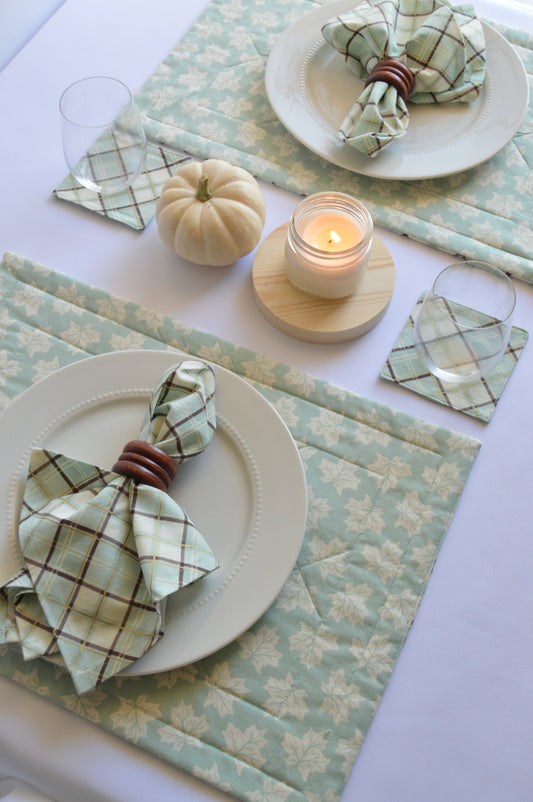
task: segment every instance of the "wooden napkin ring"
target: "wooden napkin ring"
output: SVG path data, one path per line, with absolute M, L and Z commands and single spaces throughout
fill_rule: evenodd
M 415 81 L 414 75 L 408 67 L 402 62 L 396 59 L 384 59 L 376 64 L 366 81 L 365 88 L 372 83 L 378 81 L 382 81 L 396 88 L 399 95 L 405 102 L 413 90 Z
M 116 473 L 129 477 L 136 483 L 149 485 L 166 492 L 177 471 L 177 466 L 172 458 L 161 449 L 144 441 L 134 440 L 126 443 L 118 460 L 111 469 Z

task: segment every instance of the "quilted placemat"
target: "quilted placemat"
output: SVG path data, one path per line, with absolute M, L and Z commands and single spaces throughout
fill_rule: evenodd
M 106 195 L 102 195 L 79 184 L 70 172 L 62 182 L 52 193 L 56 198 L 70 202 L 96 213 L 117 221 L 137 230 L 143 230 L 154 216 L 158 197 L 165 182 L 183 164 L 192 158 L 176 150 L 149 142 L 144 170 L 131 186 L 122 191 Z
M 509 344 L 502 358 L 496 367 L 478 380 L 451 387 L 431 374 L 419 359 L 414 343 L 413 329 L 415 320 L 426 293 L 424 291 L 418 299 L 386 361 L 380 375 L 384 379 L 394 382 L 414 392 L 431 400 L 459 411 L 485 422 L 489 422 L 528 339 L 528 331 L 517 326 L 512 327 Z
M 450 253 L 491 262 L 524 281 L 533 282 L 533 235 L 530 211 L 533 205 L 533 97 L 524 122 L 512 141 L 489 162 L 464 172 L 441 179 L 405 182 L 374 179 L 336 167 L 302 146 L 279 122 L 266 96 L 264 77 L 268 54 L 279 35 L 292 23 L 322 4 L 311 0 L 272 0 L 267 4 L 257 4 L 256 0 L 214 0 L 135 96 L 145 118 L 149 137 L 201 157 L 219 157 L 240 165 L 257 176 L 296 193 L 307 194 L 332 188 L 350 193 L 366 203 L 377 224 Z M 533 36 L 495 23 L 490 23 L 516 48 L 529 73 L 533 73 Z
M 0 650 L 0 672 L 117 735 L 243 800 L 278 802 L 332 802 L 339 798 L 394 667 L 430 577 L 432 568 L 480 445 L 478 441 L 399 412 L 256 353 L 191 328 L 15 255 L 6 254 L 0 269 L 0 296 L 2 300 L 0 355 L 0 402 L 2 406 L 41 376 L 92 354 L 134 348 L 179 349 L 218 364 L 243 377 L 270 401 L 292 431 L 304 464 L 308 489 L 308 527 L 299 559 L 284 589 L 264 616 L 235 642 L 195 664 L 150 676 L 112 678 L 84 696 L 76 695 L 69 677 L 60 667 L 44 661 L 23 662 L 15 646 Z

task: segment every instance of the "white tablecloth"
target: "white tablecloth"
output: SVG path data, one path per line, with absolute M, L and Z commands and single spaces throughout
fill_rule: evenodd
M 3 197 L 0 225 L 0 249 L 19 253 L 198 327 L 408 412 L 481 439 L 483 445 L 451 525 L 421 607 L 342 798 L 342 802 L 525 802 L 533 800 L 533 625 L 533 543 L 531 477 L 533 382 L 533 349 L 528 345 L 488 426 L 377 379 L 381 367 L 419 291 L 426 288 L 451 257 L 380 230 L 397 267 L 397 283 L 390 308 L 382 322 L 364 337 L 344 344 L 323 346 L 293 340 L 272 327 L 261 315 L 251 295 L 252 253 L 233 267 L 216 270 L 190 267 L 164 248 L 154 222 L 141 234 L 51 199 L 50 192 L 66 173 L 61 148 L 57 102 L 62 89 L 72 81 L 89 74 L 113 74 L 137 90 L 206 4 L 171 0 L 68 0 L 0 74 L 0 172 Z M 7 680 L 0 678 L 0 776 L 22 778 L 59 802 L 142 802 L 149 800 L 223 800 L 229 797 L 110 735 Z M 533 32 L 532 2 L 477 0 L 476 9 L 481 14 Z M 298 198 L 264 185 L 268 208 L 265 235 L 289 218 Z M 515 323 L 529 329 L 533 320 L 533 288 L 519 282 Z

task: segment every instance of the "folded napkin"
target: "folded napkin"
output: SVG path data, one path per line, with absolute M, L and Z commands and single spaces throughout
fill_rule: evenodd
M 204 539 L 185 512 L 162 488 L 167 487 L 178 464 L 202 452 L 211 440 L 216 426 L 214 402 L 214 371 L 203 362 L 188 360 L 166 371 L 155 388 L 137 440 L 126 447 L 111 471 L 42 448 L 32 450 L 20 517 L 19 540 L 25 566 L 0 589 L 0 642 L 20 642 L 25 660 L 58 652 L 79 693 L 84 693 L 142 656 L 163 634 L 162 599 L 214 570 L 218 563 Z M 154 453 L 160 462 L 154 466 Z
M 410 119 L 405 100 L 419 104 L 442 103 L 453 101 L 469 102 L 478 98 L 485 74 L 485 46 L 483 29 L 471 5 L 453 7 L 447 0 L 366 0 L 350 12 L 330 20 L 322 27 L 323 36 L 342 56 L 353 72 L 360 78 L 366 78 L 365 89 L 341 125 L 339 138 L 372 158 L 405 133 Z

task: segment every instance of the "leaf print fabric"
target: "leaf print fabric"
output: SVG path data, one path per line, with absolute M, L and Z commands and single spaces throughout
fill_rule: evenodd
M 137 744 L 141 738 L 147 734 L 150 723 L 160 715 L 160 706 L 156 703 L 150 702 L 146 695 L 142 694 L 133 700 L 122 697 L 118 699 L 120 704 L 111 717 L 115 729 L 128 734 L 128 739 Z
M 363 624 L 369 615 L 369 610 L 366 604 L 366 600 L 372 595 L 372 589 L 368 584 L 364 583 L 356 586 L 348 584 L 344 590 L 335 592 L 329 597 L 331 601 L 330 615 L 337 622 L 344 620 L 356 624 L 356 623 Z
M 170 725 L 165 725 L 157 730 L 162 742 L 172 746 L 178 751 L 182 749 L 186 743 L 194 743 L 201 749 L 201 738 L 209 727 L 206 716 L 202 715 L 199 716 L 195 715 L 193 706 L 184 702 L 184 700 L 180 700 L 178 704 L 171 712 L 170 717 L 171 721 Z
M 254 0 L 213 0 L 135 96 L 142 111 L 148 137 L 201 158 L 223 158 L 276 185 L 301 195 L 334 189 L 352 194 L 366 204 L 376 224 L 455 255 L 492 262 L 516 277 L 533 284 L 533 233 L 530 210 L 533 206 L 533 161 L 531 157 L 533 137 L 533 92 L 526 116 L 514 139 L 490 160 L 474 168 L 443 178 L 412 181 L 389 181 L 356 174 L 327 162 L 296 140 L 277 119 L 266 95 L 264 75 L 269 52 L 282 32 L 321 4 L 316 0 L 274 0 L 260 5 Z M 516 49 L 530 76 L 533 71 L 533 36 L 497 23 L 491 23 Z
M 282 747 L 286 754 L 287 765 L 296 766 L 304 782 L 307 782 L 310 775 L 316 772 L 324 773 L 327 765 L 327 760 L 324 754 L 325 746 L 325 734 L 310 729 L 309 731 L 299 738 L 287 732 L 282 743 Z
M 116 676 L 81 699 L 75 695 L 69 676 L 59 667 L 41 660 L 25 663 L 11 646 L 0 649 L 0 672 L 124 739 L 248 802 L 336 802 L 341 794 L 416 613 L 451 518 L 479 448 L 479 442 L 402 413 L 165 317 L 16 256 L 7 253 L 0 268 L 2 347 L 0 354 L 0 401 L 6 403 L 36 380 L 39 374 L 93 354 L 127 347 L 130 341 L 149 349 L 177 348 L 193 356 L 207 358 L 239 374 L 263 394 L 281 414 L 296 440 L 305 469 L 309 498 L 308 528 L 298 560 L 284 588 L 266 614 L 236 641 L 198 663 L 149 676 Z M 98 331 L 98 339 L 88 336 L 74 347 L 72 333 Z M 37 304 L 19 304 L 29 287 Z
M 308 710 L 308 706 L 305 701 L 309 693 L 306 689 L 298 688 L 290 671 L 285 678 L 272 678 L 267 681 L 265 688 L 268 693 L 268 698 L 264 705 L 270 714 L 277 717 L 283 717 L 290 716 L 302 721 L 305 717 Z

